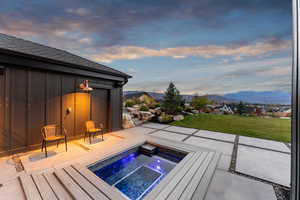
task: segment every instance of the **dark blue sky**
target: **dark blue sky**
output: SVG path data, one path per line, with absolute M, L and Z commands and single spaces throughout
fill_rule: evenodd
M 246 90 L 290 90 L 292 23 L 292 7 L 291 0 L 228 0 L 224 1 L 216 0 L 166 0 L 160 1 L 138 0 L 117 0 L 113 1 L 103 0 L 17 0 L 2 0 L 0 10 L 0 32 L 31 40 L 68 51 L 121 70 L 133 75 L 125 89 L 132 90 L 163 91 L 167 86 L 169 81 L 173 81 L 182 93 L 225 93 Z

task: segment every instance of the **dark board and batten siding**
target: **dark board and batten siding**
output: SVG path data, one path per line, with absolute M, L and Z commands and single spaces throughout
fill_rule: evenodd
M 10 151 L 22 151 L 40 144 L 41 140 L 41 127 L 46 124 L 59 124 L 64 126 L 67 130 L 69 138 L 74 138 L 78 137 L 84 133 L 84 122 L 91 119 L 104 124 L 106 131 L 109 131 L 121 129 L 122 105 L 122 87 L 115 87 L 115 82 L 103 79 L 86 77 L 76 75 L 57 72 L 46 71 L 29 68 L 13 67 L 9 66 L 4 69 L 0 68 L 0 153 L 4 153 Z M 94 91 L 88 94 L 80 91 L 77 86 L 84 80 L 89 80 L 93 84 Z M 66 108 L 71 108 L 72 112 L 66 117 Z

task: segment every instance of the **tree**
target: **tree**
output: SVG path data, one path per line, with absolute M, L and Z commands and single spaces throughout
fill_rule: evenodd
M 211 101 L 206 97 L 197 97 L 193 98 L 191 105 L 196 109 L 198 110 L 202 109 L 207 105 L 211 103 Z
M 181 105 L 181 98 L 179 90 L 178 90 L 172 82 L 171 81 L 168 87 L 166 93 L 165 91 L 165 96 L 162 105 L 162 107 L 166 113 L 171 114 L 177 113 L 176 112 L 177 108 Z
M 246 106 L 245 105 L 241 100 L 239 104 L 237 107 L 237 112 L 241 115 L 245 114 L 246 110 Z

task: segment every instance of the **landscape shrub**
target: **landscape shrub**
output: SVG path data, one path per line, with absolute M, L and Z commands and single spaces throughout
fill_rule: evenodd
M 164 114 L 159 117 L 159 122 L 164 123 L 169 123 L 173 121 L 173 115 Z
M 182 106 L 178 106 L 176 110 L 177 113 L 180 113 L 184 110 Z
M 159 103 L 154 103 L 147 106 L 151 109 L 154 109 L 161 106 L 160 105 Z
M 127 100 L 125 103 L 125 107 L 133 107 L 135 105 L 135 101 L 131 100 Z
M 184 110 L 186 112 L 192 112 L 192 110 L 195 109 L 189 106 L 186 106 Z
M 149 111 L 149 109 L 146 105 L 142 105 L 144 106 L 141 106 L 140 111 Z

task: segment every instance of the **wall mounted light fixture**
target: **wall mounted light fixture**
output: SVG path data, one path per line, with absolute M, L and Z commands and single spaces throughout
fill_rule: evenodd
M 89 87 L 88 82 L 88 80 L 84 80 L 83 83 L 82 82 L 79 86 L 81 90 L 89 92 L 89 91 L 93 91 L 93 88 Z

